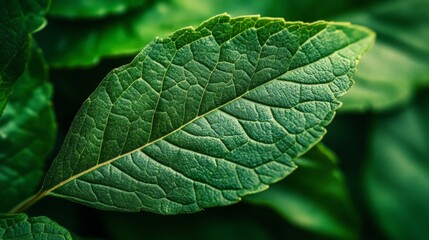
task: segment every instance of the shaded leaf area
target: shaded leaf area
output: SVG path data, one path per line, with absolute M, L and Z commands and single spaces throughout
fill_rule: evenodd
M 429 0 L 414 0 L 412 1 L 394 1 L 386 2 L 335 18 L 335 20 L 349 21 L 369 27 L 377 33 L 377 41 L 374 47 L 360 65 L 355 76 L 356 85 L 343 100 L 344 106 L 341 110 L 348 111 L 379 111 L 391 109 L 398 106 L 403 105 L 412 100 L 416 92 L 421 89 L 429 87 L 429 44 L 429 15 L 427 9 L 429 9 Z
M 371 125 L 374 114 L 369 112 L 364 114 L 360 113 L 347 113 L 337 114 L 333 121 L 327 128 L 328 134 L 324 137 L 323 142 L 333 150 L 338 157 L 340 170 L 344 175 L 347 185 L 347 189 L 350 194 L 353 204 L 357 210 L 358 214 L 359 226 L 359 235 L 360 239 L 374 239 L 387 240 L 382 231 L 377 225 L 377 219 L 373 218 L 372 213 L 372 209 L 368 207 L 365 201 L 366 190 L 362 186 L 363 170 L 368 154 L 369 138 L 371 131 Z
M 383 115 L 377 118 L 372 136 L 371 148 L 368 165 L 366 169 L 365 187 L 373 216 L 377 219 L 378 225 L 383 229 L 390 239 L 427 239 L 427 222 L 429 218 L 429 190 L 429 151 L 428 147 L 429 139 L 429 129 L 428 125 L 429 119 L 429 95 L 426 91 L 411 105 L 399 111 Z
M 150 239 L 178 239 L 205 239 L 210 240 L 223 239 L 227 240 L 242 239 L 267 240 L 271 239 L 270 234 L 264 227 L 251 220 L 225 214 L 224 216 L 211 217 L 201 216 L 196 216 L 192 219 L 187 219 L 185 226 L 176 219 L 164 219 L 164 221 L 155 217 L 155 221 L 160 225 L 167 224 L 169 230 L 161 229 L 153 223 L 149 223 L 144 226 L 140 223 L 148 221 L 135 215 L 130 216 L 116 215 L 113 217 L 106 213 L 107 217 L 105 220 L 107 227 L 107 233 L 111 239 L 122 239 L 126 236 L 127 239 L 141 239 L 143 231 Z M 157 233 L 152 229 L 158 229 Z M 151 228 L 146 227 L 150 224 Z M 130 218 L 135 221 L 130 221 Z M 187 224 L 189 226 L 184 228 Z
M 26 214 L 30 216 L 45 216 L 54 221 L 68 230 L 74 240 L 88 239 L 111 239 L 104 236 L 104 232 L 107 231 L 100 225 L 99 221 L 96 217 L 100 215 L 100 211 L 92 208 L 88 208 L 78 204 L 58 198 L 46 198 L 27 210 Z
M 32 53 L 25 71 L 16 83 L 0 122 L 0 197 L 1 201 L 0 208 L 0 212 L 5 212 L 11 209 L 16 204 L 32 195 L 41 182 L 43 176 L 44 164 L 52 149 L 55 143 L 56 127 L 55 119 L 51 102 L 52 92 L 52 88 L 51 84 L 47 82 L 47 67 L 44 62 L 41 52 L 37 47 L 33 46 Z
M 367 29 L 347 24 L 319 22 L 308 24 L 254 16 L 231 18 L 227 15 L 220 15 L 205 22 L 196 29 L 186 28 L 178 31 L 167 38 L 154 40 L 129 64 L 112 71 L 83 105 L 72 124 L 63 146 L 47 175 L 41 192 L 32 201 L 47 195 L 57 196 L 102 209 L 129 211 L 145 210 L 165 214 L 199 211 L 204 208 L 230 204 L 239 201 L 241 196 L 263 190 L 270 184 L 283 178 L 295 168 L 293 160 L 320 140 L 340 103 L 335 99 L 347 91 L 351 84 L 350 78 L 359 58 L 373 42 L 373 33 Z
M 157 240 L 178 239 L 176 240 L 195 239 L 214 240 L 219 239 L 232 240 L 239 239 L 258 240 L 287 239 L 291 236 L 299 236 L 304 239 L 329 239 L 322 236 L 303 231 L 287 223 L 275 212 L 268 208 L 258 206 L 251 204 L 244 204 L 240 203 L 232 206 L 210 209 L 198 213 L 172 216 L 166 216 L 148 213 L 142 214 L 134 213 L 106 212 L 101 212 L 100 220 L 104 223 L 101 228 L 105 230 L 105 238 L 110 239 L 122 239 L 125 237 L 130 240 L 140 240 L 143 234 L 149 239 Z
M 47 10 L 49 4 L 49 0 L 32 0 L 14 1 L 0 0 L 0 87 L 0 117 L 6 105 L 8 97 L 12 91 L 13 85 L 18 78 L 22 75 L 30 55 L 30 47 L 31 33 L 35 32 L 41 29 L 46 23 L 44 16 Z
M 17 239 L 33 239 L 60 240 L 62 239 L 67 240 L 71 240 L 72 238 L 69 232 L 64 228 L 48 218 L 43 216 L 39 217 L 33 217 L 29 218 L 26 214 L 18 214 L 16 215 L 0 215 L 0 239 L 8 240 Z
M 291 236 L 298 236 L 304 239 L 331 239 L 296 227 L 286 222 L 278 213 L 267 207 L 251 204 L 245 201 L 230 206 L 211 208 L 193 214 L 163 215 L 148 212 L 136 213 L 109 211 L 102 211 L 58 198 L 49 197 L 44 199 L 29 209 L 28 214 L 32 216 L 43 214 L 69 230 L 69 232 L 79 234 L 78 239 L 99 239 L 120 240 L 125 239 L 129 240 L 146 238 L 151 240 L 174 239 L 223 239 L 227 240 L 240 239 L 258 240 L 271 239 L 287 239 Z M 74 240 L 76 235 L 72 235 Z
M 335 155 L 323 145 L 319 143 L 303 156 L 295 160 L 298 169 L 286 179 L 279 183 L 272 185 L 268 190 L 245 198 L 249 202 L 270 207 L 277 211 L 280 215 L 290 222 L 298 226 L 308 230 L 313 231 L 331 238 L 342 239 L 358 239 L 359 235 L 358 220 L 357 215 L 353 206 L 341 172 L 337 165 L 337 161 Z
M 120 16 L 110 17 L 102 20 L 82 21 L 66 21 L 58 19 L 49 19 L 49 24 L 45 30 L 36 36 L 44 50 L 48 63 L 54 67 L 75 67 L 90 66 L 98 63 L 101 58 L 109 56 L 134 55 L 157 36 L 163 37 L 178 29 L 186 26 L 195 25 L 214 15 L 226 12 L 236 15 L 251 14 L 264 14 L 270 5 L 264 2 L 240 0 L 236 1 L 221 0 L 217 1 L 205 0 L 159 0 L 155 1 L 147 1 L 145 6 Z
M 100 18 L 105 17 L 109 15 L 113 15 L 124 14 L 130 9 L 144 5 L 146 1 L 144 0 L 94 0 L 90 1 L 82 0 L 53 0 L 51 6 L 49 10 L 49 15 L 57 17 L 70 19 L 81 18 Z

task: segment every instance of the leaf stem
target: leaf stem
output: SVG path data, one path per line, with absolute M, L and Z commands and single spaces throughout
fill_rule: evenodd
M 11 210 L 10 209 L 9 213 L 14 214 L 21 213 L 25 211 L 41 199 L 47 195 L 47 192 L 45 191 L 43 192 L 39 192 L 36 194 L 26 199 L 20 203 Z

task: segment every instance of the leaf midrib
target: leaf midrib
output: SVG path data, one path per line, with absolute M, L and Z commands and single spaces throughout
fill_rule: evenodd
M 288 69 L 279 76 L 268 81 L 258 86 L 247 91 L 233 99 L 201 115 L 196 117 L 192 120 L 184 124 L 176 129 L 165 135 L 159 138 L 147 143 L 140 147 L 128 152 L 124 153 L 104 162 L 97 164 L 90 168 L 70 177 L 54 186 L 46 190 L 42 191 L 37 194 L 41 198 L 49 194 L 57 189 L 74 180 L 82 176 L 92 172 L 102 167 L 122 158 L 137 152 L 168 137 L 181 130 L 190 124 L 213 112 L 218 110 L 231 103 L 237 100 L 242 98 L 250 92 L 255 89 L 265 85 L 277 79 L 290 71 Z M 339 51 L 366 39 L 367 38 L 371 37 L 371 35 L 367 35 L 362 38 L 360 38 L 355 41 L 353 41 L 346 45 L 315 61 L 307 64 L 306 65 L 312 64 L 316 62 L 320 61 L 330 56 Z M 326 28 L 313 36 L 317 35 L 321 33 L 326 30 Z M 304 43 L 299 46 L 297 53 L 304 44 Z M 289 82 L 289 80 L 280 80 L 282 81 Z

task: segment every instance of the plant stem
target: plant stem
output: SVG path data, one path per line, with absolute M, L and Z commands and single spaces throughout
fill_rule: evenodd
M 38 192 L 38 193 L 26 199 L 20 203 L 11 210 L 10 209 L 9 213 L 14 214 L 21 213 L 23 212 L 33 205 L 46 195 L 46 192 Z

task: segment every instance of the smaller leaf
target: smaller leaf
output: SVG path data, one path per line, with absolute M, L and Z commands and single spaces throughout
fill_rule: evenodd
M 0 0 L 0 85 L 0 116 L 3 111 L 14 84 L 17 79 L 22 75 L 30 55 L 30 44 L 31 36 L 30 34 L 39 30 L 46 24 L 44 17 L 50 0 L 30 0 L 16 1 Z
M 0 215 L 0 239 L 4 240 L 21 239 L 34 239 L 59 240 L 63 239 L 65 240 L 72 239 L 71 234 L 64 228 L 55 222 L 44 216 L 28 218 L 27 214 L 19 214 L 15 215 Z
M 274 209 L 288 221 L 300 227 L 332 237 L 343 239 L 356 239 L 358 236 L 358 226 L 357 215 L 354 209 L 344 181 L 343 176 L 337 165 L 337 160 L 334 154 L 322 144 L 319 143 L 303 156 L 295 161 L 299 168 L 286 179 L 279 183 L 272 186 L 266 191 L 253 195 L 247 196 L 246 200 L 256 204 L 265 205 Z
M 9 210 L 16 204 L 32 195 L 40 183 L 43 176 L 43 171 L 44 163 L 51 151 L 55 143 L 56 127 L 55 119 L 51 102 L 52 92 L 52 87 L 47 80 L 48 74 L 48 70 L 43 58 L 42 54 L 37 47 L 33 45 L 30 60 L 24 73 L 16 83 L 0 122 L 0 212 L 5 212 Z

